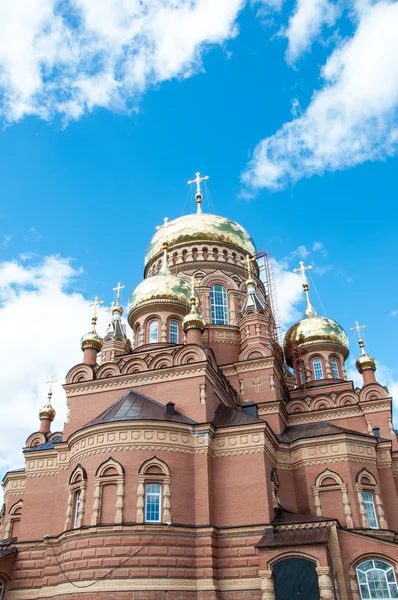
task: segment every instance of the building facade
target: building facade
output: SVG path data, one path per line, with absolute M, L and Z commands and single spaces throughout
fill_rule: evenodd
M 376 380 L 376 361 L 366 353 L 358 323 L 359 351 L 357 367 L 364 380 L 360 389 L 347 379 L 345 363 L 349 353 L 346 332 L 334 321 L 318 315 L 311 303 L 305 265 L 300 265 L 307 305 L 303 318 L 286 333 L 283 350 L 278 342 L 269 276 L 263 284 L 260 259 L 250 235 L 237 223 L 216 215 L 202 213 L 198 181 L 196 214 L 186 215 L 158 227 L 146 253 L 144 278 L 129 297 L 127 317 L 134 335 L 128 340 L 120 303 L 121 285 L 117 285 L 109 326 L 103 338 L 96 330 L 96 299 L 91 330 L 82 339 L 83 360 L 67 373 L 64 387 L 69 413 L 62 433 L 50 431 L 55 414 L 50 397 L 40 413 L 40 429 L 29 437 L 24 448 L 25 468 L 6 473 L 3 480 L 5 502 L 0 519 L 0 600 L 72 599 L 157 600 L 331 600 L 398 599 L 398 501 L 398 445 L 392 421 L 392 401 L 386 388 Z

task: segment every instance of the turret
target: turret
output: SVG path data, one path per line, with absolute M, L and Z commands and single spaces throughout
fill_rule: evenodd
M 202 334 L 205 328 L 206 324 L 204 319 L 200 312 L 200 308 L 195 291 L 195 278 L 192 276 L 191 283 L 191 309 L 190 311 L 183 320 L 183 329 L 186 335 L 187 344 L 196 344 L 201 345 L 202 339 Z
M 119 283 L 113 290 L 116 294 L 116 303 L 112 301 L 110 310 L 111 318 L 103 343 L 101 355 L 101 363 L 113 361 L 116 356 L 126 354 L 131 351 L 131 343 L 126 334 L 126 328 L 121 319 L 124 310 L 120 304 L 120 292 L 125 286 Z
M 292 326 L 285 335 L 284 348 L 287 364 L 294 369 L 298 385 L 315 386 L 319 385 L 321 381 L 330 379 L 341 380 L 346 378 L 344 363 L 349 353 L 349 346 L 347 336 L 344 330 L 336 321 L 319 315 L 311 304 L 309 293 L 309 285 L 305 273 L 311 266 L 305 267 L 301 260 L 300 268 L 293 271 L 301 273 L 303 278 L 303 288 L 306 298 L 306 308 L 302 319 Z
M 99 301 L 97 296 L 92 304 L 89 305 L 93 307 L 93 316 L 91 322 L 91 330 L 81 338 L 81 348 L 83 352 L 83 363 L 87 364 L 92 366 L 96 364 L 97 360 L 97 354 L 101 351 L 103 343 L 102 338 L 98 335 L 96 331 L 97 315 L 97 307 L 103 303 L 103 301 Z
M 57 381 L 53 377 L 48 382 L 50 386 L 49 388 L 48 397 L 46 405 L 39 410 L 40 426 L 39 432 L 46 435 L 50 433 L 51 428 L 51 424 L 55 418 L 56 412 L 51 404 L 52 392 L 52 384 Z
M 365 328 L 365 325 L 360 325 L 356 320 L 355 327 L 351 328 L 352 331 L 356 331 L 358 335 L 358 342 L 361 352 L 359 357 L 356 362 L 356 367 L 358 371 L 362 376 L 364 385 L 376 382 L 375 374 L 376 368 L 376 363 L 375 359 L 366 353 L 365 349 L 365 345 L 361 335 L 361 330 Z

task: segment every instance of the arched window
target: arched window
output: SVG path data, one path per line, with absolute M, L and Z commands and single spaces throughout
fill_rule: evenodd
M 363 491 L 362 494 L 363 502 L 367 518 L 369 523 L 369 527 L 374 529 L 378 529 L 378 522 L 375 509 L 374 498 L 372 493 L 368 491 Z
M 398 599 L 398 589 L 393 566 L 385 561 L 375 559 L 371 560 L 367 560 L 358 565 L 356 571 L 362 600 L 373 599 L 385 600 L 390 599 Z
M 161 520 L 161 503 L 162 487 L 160 483 L 147 483 L 145 491 L 145 521 L 150 522 L 159 523 Z
M 175 321 L 170 321 L 169 328 L 169 339 L 170 343 L 174 344 L 178 344 L 178 323 Z
M 87 483 L 87 474 L 84 468 L 79 463 L 72 473 L 69 482 L 69 492 L 67 506 L 67 512 L 65 524 L 65 530 L 79 528 L 83 525 Z
M 323 370 L 322 363 L 320 359 L 317 358 L 312 361 L 313 367 L 314 376 L 315 380 L 318 380 L 323 379 Z
M 331 360 L 330 358 L 330 364 L 332 372 L 332 375 L 334 379 L 338 379 L 340 378 L 339 371 L 338 363 L 336 359 L 332 358 Z
M 0 600 L 3 600 L 5 589 L 5 584 L 1 579 L 0 581 Z
M 212 324 L 221 325 L 228 325 L 228 301 L 226 289 L 220 285 L 213 285 L 210 292 L 211 308 L 211 314 Z
M 124 469 L 119 462 L 111 458 L 100 465 L 95 474 L 95 480 L 93 510 L 91 520 L 91 525 L 94 526 L 100 523 L 114 523 L 119 524 L 123 522 L 124 486 Z
M 73 527 L 74 529 L 78 527 L 79 519 L 79 513 L 81 501 L 81 492 L 82 491 L 78 490 L 74 493 L 73 504 Z
M 158 341 L 158 322 L 156 321 L 151 321 L 149 325 L 149 343 L 157 343 Z

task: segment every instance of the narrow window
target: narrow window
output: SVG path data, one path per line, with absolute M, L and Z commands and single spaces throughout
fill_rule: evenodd
M 79 511 L 80 505 L 80 496 L 81 494 L 80 490 L 79 490 L 75 492 L 74 499 L 73 520 L 73 528 L 77 528 L 78 526 Z
M 161 522 L 161 484 L 155 483 L 146 483 L 145 504 L 145 522 Z
M 149 325 L 149 343 L 157 343 L 158 341 L 158 322 L 156 321 L 151 321 Z
M 169 325 L 169 339 L 170 343 L 174 344 L 178 344 L 178 323 L 175 321 L 171 321 Z
M 314 359 L 313 362 L 313 366 L 314 376 L 316 380 L 324 379 L 323 378 L 323 372 L 322 363 L 320 359 Z
M 362 600 L 375 599 L 383 600 L 392 599 L 398 599 L 398 589 L 393 566 L 385 561 L 375 559 L 373 560 L 367 560 L 361 563 L 356 569 L 358 582 Z
M 5 586 L 4 582 L 0 580 L 0 600 L 3 600 L 5 588 Z
M 228 302 L 226 289 L 220 285 L 215 285 L 211 287 L 210 297 L 211 303 L 211 309 L 212 323 L 218 325 L 228 325 Z
M 368 519 L 370 528 L 378 529 L 378 524 L 377 519 L 374 502 L 373 494 L 365 490 L 362 494 L 365 509 L 367 518 Z
M 331 368 L 333 377 L 335 379 L 339 379 L 340 377 L 339 372 L 338 363 L 336 359 L 332 358 L 330 361 Z

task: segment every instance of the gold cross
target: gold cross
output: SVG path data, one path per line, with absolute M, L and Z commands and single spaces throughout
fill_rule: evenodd
M 301 272 L 303 280 L 303 283 L 307 283 L 307 279 L 305 273 L 305 271 L 312 269 L 312 265 L 304 266 L 304 262 L 302 261 L 299 262 L 300 267 L 296 269 L 292 269 L 294 270 L 292 271 L 296 273 Z
M 116 292 L 116 304 L 119 305 L 120 299 L 120 291 L 126 287 L 119 282 L 118 282 L 117 286 L 112 290 Z
M 197 194 L 201 194 L 200 182 L 205 180 L 209 179 L 209 176 L 200 177 L 200 172 L 197 172 L 195 178 L 196 179 L 190 180 L 186 183 L 191 184 L 196 183 L 196 192 Z
M 198 281 L 195 276 L 196 275 L 192 275 L 191 278 L 191 284 L 190 282 L 191 288 L 191 295 L 194 296 L 195 296 L 195 288 L 198 283 Z
M 48 394 L 50 398 L 52 396 L 53 384 L 54 383 L 58 381 L 54 379 L 54 376 L 52 376 L 50 380 L 47 381 L 47 382 L 49 385 L 49 390 Z
M 251 278 L 252 270 L 252 263 L 255 259 L 255 257 L 251 257 L 248 254 L 244 260 L 244 262 L 246 263 L 247 275 L 249 280 Z
M 156 226 L 156 230 L 158 230 L 169 227 L 175 224 L 175 222 L 170 222 L 168 217 L 166 217 L 165 216 L 163 225 Z
M 103 304 L 105 302 L 103 301 L 99 301 L 98 296 L 96 296 L 93 302 L 89 304 L 90 307 L 94 307 L 93 312 L 93 317 L 96 318 L 97 316 L 97 307 Z
M 361 329 L 363 329 L 367 327 L 364 325 L 359 325 L 359 323 L 357 320 L 355 323 L 355 327 L 349 328 L 353 331 L 356 331 L 358 336 L 358 341 L 360 341 L 362 340 L 361 333 Z
M 107 308 L 106 311 L 111 313 L 112 314 L 113 314 L 114 306 L 115 306 L 115 302 L 112 301 L 111 303 L 111 307 Z

